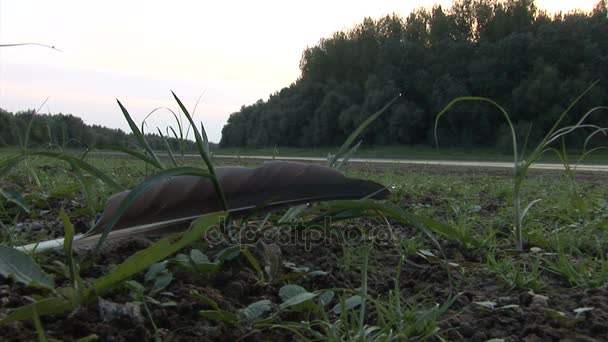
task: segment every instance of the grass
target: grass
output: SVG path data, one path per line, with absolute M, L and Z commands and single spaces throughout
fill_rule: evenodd
M 152 183 L 185 173 L 210 178 L 223 209 L 228 207 L 214 170 L 218 163 L 213 161 L 203 126 L 199 132 L 184 104 L 174 95 L 180 109 L 193 127 L 201 160 L 177 158 L 169 148 L 166 158 L 152 150 L 124 106 L 118 102 L 140 145 L 141 150 L 121 150 L 134 158 L 98 155 L 28 150 L 27 134 L 17 157 L 0 158 L 3 188 L 0 200 L 0 221 L 7 229 L 1 238 L 6 245 L 32 242 L 31 228 L 19 233 L 17 223 L 38 222 L 48 225 L 59 217 L 66 239 L 63 262 L 38 256 L 35 261 L 55 273 L 58 283 L 45 286 L 46 296 L 36 296 L 37 301 L 17 308 L 0 319 L 0 325 L 32 317 L 39 339 L 46 339 L 40 316 L 84 310 L 100 296 L 122 300 L 116 289 L 126 289 L 144 310 L 155 339 L 163 339 L 168 322 L 158 319 L 152 306 L 171 306 L 176 302 L 155 296 L 165 296 L 183 299 L 185 287 L 214 284 L 209 280 L 227 270 L 238 278 L 239 284 L 221 282 L 222 301 L 197 291 L 188 293 L 209 307 L 198 312 L 202 319 L 235 327 L 238 339 L 267 333 L 276 329 L 307 339 L 363 341 L 417 339 L 450 337 L 451 316 L 471 308 L 457 303 L 462 290 L 476 291 L 480 297 L 492 296 L 501 298 L 513 291 L 548 291 L 564 294 L 571 289 L 599 289 L 608 284 L 606 232 L 608 218 L 607 187 L 597 186 L 606 182 L 605 174 L 579 180 L 575 172 L 547 173 L 532 177 L 527 174 L 527 168 L 546 154 L 549 142 L 584 124 L 559 129 L 557 124 L 527 158 L 522 159 L 514 138 L 514 177 L 463 174 L 449 169 L 433 174 L 386 169 L 378 172 L 363 166 L 348 168 L 349 176 L 372 179 L 389 186 L 394 195 L 384 203 L 367 200 L 330 202 L 314 207 L 300 206 L 278 214 L 266 216 L 253 232 L 261 235 L 267 222 L 276 231 L 298 218 L 300 231 L 324 218 L 333 218 L 326 231 L 343 239 L 328 246 L 315 242 L 312 254 L 303 254 L 299 247 L 275 241 L 237 248 L 201 240 L 201 236 L 216 228 L 224 234 L 244 229 L 243 223 L 226 222 L 214 227 L 222 212 L 206 215 L 193 222 L 190 230 L 167 236 L 136 252 L 128 252 L 119 263 L 106 265 L 105 273 L 86 276 L 88 268 L 97 264 L 94 254 L 79 265 L 69 244 L 76 231 L 72 221 L 82 218 L 91 222 L 107 196 L 118 189 L 133 188 L 116 212 L 125 211 L 129 203 Z M 367 123 L 384 112 L 390 102 L 349 137 L 336 155 L 327 154 L 328 166 L 340 168 L 338 157 L 351 155 L 360 145 L 354 141 Z M 38 267 L 32 257 L 12 251 L 28 269 Z M 496 303 L 483 297 L 477 304 L 493 311 Z M 53 237 L 59 233 L 46 228 L 35 239 Z M 556 150 L 558 159 L 567 164 L 567 149 Z M 334 282 L 315 282 L 313 277 L 329 275 Z M 422 294 L 421 305 L 413 302 L 412 290 Z M 282 251 L 299 262 L 282 263 Z M 17 281 L 30 285 L 37 280 L 26 275 Z M 500 286 L 488 291 L 482 286 L 490 280 Z M 438 117 L 460 100 L 485 100 L 478 98 L 455 99 Z M 324 262 L 322 255 L 332 255 L 334 262 Z M 36 269 L 31 277 L 47 277 Z M 518 306 L 502 305 L 496 312 Z M 431 280 L 423 277 L 431 269 Z M 198 248 L 185 251 L 196 243 Z
M 443 222 L 465 222 L 466 234 L 479 239 L 492 235 L 485 246 L 464 245 L 460 239 L 439 234 L 439 240 L 451 262 L 459 263 L 459 250 L 489 256 L 478 261 L 478 265 L 494 276 L 506 293 L 520 289 L 544 290 L 548 288 L 575 287 L 590 288 L 606 285 L 605 261 L 597 257 L 608 251 L 603 235 L 607 225 L 608 209 L 606 205 L 608 188 L 599 186 L 604 178 L 577 179 L 577 184 L 585 193 L 580 209 L 572 209 L 573 196 L 569 176 L 554 172 L 525 179 L 525 199 L 542 198 L 542 205 L 530 211 L 527 217 L 529 247 L 540 247 L 547 255 L 500 253 L 491 252 L 509 250 L 512 244 L 508 224 L 511 218 L 512 179 L 502 176 L 466 175 L 448 172 L 432 174 L 421 172 L 401 172 L 397 169 L 378 171 L 350 167 L 346 172 L 352 176 L 369 178 L 390 185 L 393 193 L 390 202 L 416 215 L 433 218 Z M 4 199 L 0 200 L 3 225 L 13 227 L 12 220 L 18 215 L 17 222 L 26 218 L 45 222 L 59 216 L 62 205 L 72 219 L 79 217 L 89 217 L 90 213 L 78 180 L 73 177 L 74 171 L 51 160 L 35 157 L 28 164 L 41 178 L 41 186 L 24 182 L 18 169 L 5 176 L 5 181 L 20 187 L 32 208 L 30 214 L 24 213 L 21 207 Z M 400 326 L 401 333 L 413 336 L 430 334 L 434 336 L 443 334 L 440 327 L 441 314 L 423 319 L 418 315 L 432 307 L 410 303 L 406 295 L 401 309 L 393 307 L 394 299 L 372 293 L 367 308 L 372 316 L 365 316 L 365 324 L 361 325 L 359 311 L 345 313 L 337 316 L 328 315 L 326 321 L 310 322 L 313 326 L 293 325 L 288 328 L 306 336 L 322 326 L 326 334 L 349 334 L 354 337 L 365 333 L 365 329 L 378 325 L 381 329 L 377 334 L 389 332 L 384 327 L 399 325 L 398 310 L 412 326 Z M 121 175 L 123 184 L 131 187 L 146 177 L 146 170 L 142 163 L 132 159 L 111 157 L 88 157 L 86 161 L 108 174 Z M 391 251 L 417 263 L 432 263 L 434 259 L 419 260 L 420 251 L 436 249 L 424 234 L 406 229 L 407 239 L 399 239 Z M 347 274 L 361 270 L 364 253 L 347 242 L 338 249 L 336 272 Z M 99 211 L 104 200 L 113 190 L 108 184 L 89 178 L 95 185 L 92 194 L 94 211 Z M 371 274 L 394 272 L 394 265 L 389 269 L 374 258 L 390 252 L 375 245 L 369 264 Z M 13 232 L 19 243 L 60 235 L 61 232 L 46 231 L 35 237 L 23 233 Z M 257 327 L 244 325 L 243 334 L 259 329 L 269 329 L 267 321 L 261 320 Z M 448 298 L 427 297 L 423 300 L 446 302 Z M 563 231 L 561 240 L 552 239 L 557 229 Z M 563 244 L 581 247 L 564 251 Z M 389 296 L 396 296 L 403 289 L 393 290 Z M 3 235 L 4 242 L 9 242 L 9 235 Z M 553 257 L 550 253 L 559 253 L 560 257 Z M 156 316 L 154 324 L 161 324 Z M 583 234 L 574 234 L 577 228 Z M 576 242 L 563 240 L 577 238 Z

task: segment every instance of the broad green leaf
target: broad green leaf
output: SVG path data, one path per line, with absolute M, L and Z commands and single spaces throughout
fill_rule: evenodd
M 190 253 L 190 259 L 196 264 L 210 263 L 209 262 L 209 260 L 207 256 L 199 250 L 197 249 L 192 249 Z
M 216 227 L 227 214 L 226 212 L 218 212 L 204 215 L 194 221 L 188 231 L 171 235 L 156 242 L 151 246 L 132 255 L 122 263 L 111 270 L 109 274 L 94 281 L 92 288 L 87 291 L 86 297 L 104 293 L 113 286 L 128 279 L 134 275 L 146 269 L 151 265 L 170 256 L 180 250 L 190 245 L 199 239 L 210 230 Z
M 319 295 L 318 301 L 321 306 L 326 306 L 333 300 L 335 293 L 332 291 L 325 291 Z
M 196 249 L 192 249 L 190 253 L 191 267 L 195 268 L 199 272 L 205 273 L 208 272 L 214 272 L 220 269 L 220 262 L 211 262 L 205 254 Z
M 261 300 L 251 304 L 247 307 L 239 311 L 247 320 L 247 321 L 251 322 L 263 316 L 267 312 L 271 310 L 271 304 L 272 304 L 270 300 Z
M 54 313 L 60 313 L 73 310 L 72 304 L 68 301 L 60 298 L 50 297 L 52 298 L 45 298 L 36 302 L 16 309 L 0 321 L 0 325 L 4 325 L 13 322 L 31 318 L 34 314 L 34 310 L 41 316 Z
M 282 303 L 280 304 L 279 309 L 283 310 L 284 309 L 295 306 L 302 303 L 306 302 L 318 296 L 319 295 L 315 293 L 305 292 L 296 295 L 288 299 Z
M 55 287 L 51 277 L 43 272 L 39 265 L 28 254 L 16 249 L 0 245 L 0 274 L 6 278 L 11 277 L 17 281 L 27 285 L 39 285 L 50 288 Z
M 167 269 L 167 263 L 168 262 L 164 261 L 163 262 L 159 262 L 152 265 L 150 267 L 146 273 L 144 279 L 147 282 L 151 281 L 156 278 L 159 274 Z
M 164 289 L 172 282 L 173 278 L 173 274 L 171 273 L 167 270 L 161 272 L 155 279 L 154 285 L 150 291 L 150 296 L 153 296 L 158 293 Z
M 304 288 L 301 286 L 293 284 L 289 284 L 280 288 L 279 292 L 279 296 L 282 300 L 284 302 L 291 298 L 303 293 L 307 293 L 308 291 Z
M 361 296 L 357 295 L 355 295 L 348 298 L 342 304 L 342 302 L 334 306 L 332 310 L 335 314 L 339 314 L 343 312 L 344 311 L 348 311 L 362 304 L 363 300 Z
M 0 195 L 4 197 L 7 201 L 15 203 L 17 205 L 22 208 L 25 212 L 30 213 L 30 209 L 28 204 L 26 200 L 16 191 L 9 189 L 4 189 L 0 188 Z

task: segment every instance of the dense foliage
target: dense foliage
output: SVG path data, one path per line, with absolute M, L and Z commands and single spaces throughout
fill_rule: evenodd
M 454 97 L 469 95 L 488 97 L 503 105 L 509 112 L 521 135 L 526 135 L 532 123 L 531 142 L 536 142 L 551 126 L 561 111 L 593 82 L 600 79 L 600 83 L 574 109 L 579 112 L 598 105 L 605 105 L 608 93 L 608 23 L 605 0 L 599 2 L 591 13 L 572 13 L 550 16 L 537 8 L 533 0 L 458 0 L 447 10 L 439 6 L 414 11 L 405 19 L 397 15 L 390 15 L 378 20 L 367 18 L 360 24 L 349 30 L 337 32 L 304 51 L 300 64 L 301 74 L 296 82 L 270 96 L 267 101 L 261 100 L 232 114 L 222 132 L 221 146 L 279 146 L 310 147 L 338 145 L 360 123 L 398 93 L 404 95 L 395 105 L 368 129 L 364 137 L 367 144 L 432 144 L 434 116 Z M 460 104 L 440 123 L 439 134 L 441 143 L 464 146 L 506 146 L 509 142 L 504 119 L 492 108 L 484 105 Z M 605 115 L 595 114 L 590 120 L 604 127 L 608 122 Z M 573 135 L 571 143 L 580 143 L 582 135 Z
M 28 146 L 48 147 L 97 148 L 120 147 L 128 147 L 136 144 L 134 136 L 119 129 L 113 129 L 97 125 L 86 125 L 82 119 L 69 114 L 43 115 L 37 114 L 32 110 L 13 113 L 0 109 L 0 146 L 19 146 L 24 142 L 27 129 L 31 120 L 31 124 Z M 156 134 L 147 134 L 146 139 L 152 148 L 156 150 L 165 150 L 165 145 L 160 136 Z M 175 152 L 179 149 L 178 139 L 167 137 L 168 142 Z M 187 140 L 183 140 L 185 150 L 195 150 L 194 142 Z

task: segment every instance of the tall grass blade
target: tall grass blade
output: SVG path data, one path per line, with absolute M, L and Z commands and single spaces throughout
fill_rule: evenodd
M 514 126 L 507 112 L 504 108 L 494 101 L 490 99 L 482 97 L 466 96 L 464 97 L 459 97 L 453 100 L 446 105 L 436 117 L 435 121 L 434 130 L 434 135 L 436 147 L 439 148 L 438 137 L 437 131 L 440 118 L 457 103 L 470 101 L 475 102 L 485 102 L 490 104 L 497 108 L 501 113 L 507 122 L 510 130 L 513 150 L 515 169 L 516 175 L 519 168 L 519 162 L 517 142 L 517 138 Z
M 528 204 L 523 210 L 521 216 L 522 221 L 526 216 L 528 212 L 532 207 L 533 206 L 537 203 L 541 201 L 543 199 L 536 199 L 528 203 Z
M 27 152 L 28 147 L 30 138 L 32 125 L 35 118 L 35 114 L 34 113 L 29 121 L 25 131 L 23 145 L 21 146 L 22 150 L 23 153 Z
M 164 169 L 164 167 L 148 143 L 135 122 L 132 119 L 126 108 L 122 104 L 117 98 L 117 102 L 131 129 L 134 136 L 138 142 L 141 147 L 148 153 L 149 153 L 152 158 L 154 162 L 151 164 L 160 169 Z
M 349 150 L 351 145 L 364 130 L 374 121 L 391 107 L 393 103 L 399 99 L 401 95 L 398 95 L 390 101 L 383 107 L 380 110 L 373 114 L 358 126 L 348 137 L 339 149 L 335 155 L 330 158 L 329 163 L 330 166 L 335 166 L 338 159 L 339 159 Z
M 350 158 L 359 148 L 363 141 L 364 140 L 359 140 L 359 142 L 354 146 L 346 153 L 344 154 L 343 158 L 339 161 L 335 167 L 337 170 L 341 170 L 343 166 L 347 163 Z
M 208 137 L 206 131 L 202 122 L 201 121 L 200 127 L 201 125 L 201 133 L 204 145 L 203 143 L 203 145 L 205 149 L 205 151 L 210 157 L 210 149 Z
M 40 317 L 36 309 L 36 307 L 33 307 L 32 318 L 33 319 L 39 342 L 47 342 L 48 340 L 45 334 L 44 329 L 41 322 Z
M 173 96 L 177 102 L 180 108 L 188 120 L 193 130 L 196 140 L 196 144 L 200 154 L 204 161 L 208 169 L 217 195 L 221 205 L 224 211 L 228 211 L 228 206 L 227 201 L 219 183 L 216 176 L 214 167 L 206 151 L 205 142 L 198 130 L 193 120 L 188 111 L 180 100 L 172 90 Z
M 121 152 L 127 154 L 153 166 L 158 167 L 158 166 L 154 160 L 150 157 L 149 157 L 145 154 L 136 150 L 125 147 L 108 147 L 107 149 L 112 151 Z
M 164 144 L 168 154 L 169 155 L 172 162 L 175 167 L 178 167 L 178 164 L 176 160 L 172 150 L 170 146 L 168 141 L 162 133 L 160 129 L 157 126 L 157 130 Z
M 5 325 L 14 322 L 19 321 L 33 317 L 35 311 L 40 316 L 56 313 L 60 313 L 72 310 L 74 309 L 70 301 L 56 297 L 49 298 L 45 298 L 28 305 L 20 307 L 11 312 L 9 315 L 0 320 L 0 325 Z
M 80 294 L 81 289 L 80 286 L 79 279 L 76 262 L 73 257 L 73 251 L 72 247 L 75 234 L 75 230 L 69 218 L 62 209 L 59 215 L 63 225 L 64 229 L 64 241 L 63 248 L 67 266 L 68 266 L 71 284 L 76 293 Z

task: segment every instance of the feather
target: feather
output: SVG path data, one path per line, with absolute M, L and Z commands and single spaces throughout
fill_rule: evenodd
M 241 216 L 260 211 L 269 211 L 300 204 L 331 200 L 368 198 L 380 199 L 385 198 L 390 192 L 382 185 L 371 181 L 349 178 L 334 169 L 318 165 L 284 161 L 270 161 L 255 169 L 243 167 L 217 167 L 215 171 L 228 203 L 229 212 L 234 216 Z M 210 179 L 196 176 L 177 176 L 153 184 L 144 190 L 122 215 L 113 227 L 108 241 L 134 235 L 162 235 L 168 230 L 183 229 L 188 228 L 186 224 L 204 214 L 222 210 Z M 94 228 L 74 243 L 76 247 L 93 244 L 108 226 L 114 214 L 129 191 L 125 191 L 109 197 L 104 211 Z

